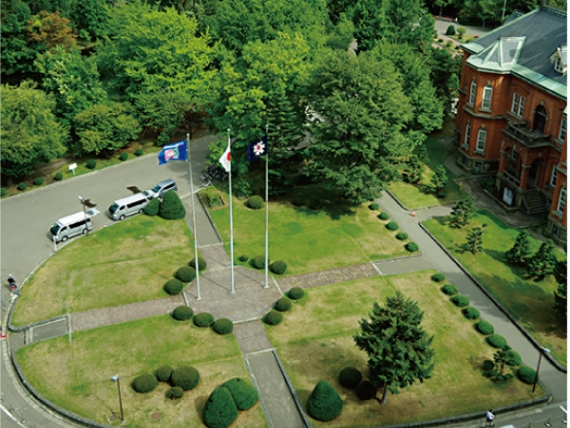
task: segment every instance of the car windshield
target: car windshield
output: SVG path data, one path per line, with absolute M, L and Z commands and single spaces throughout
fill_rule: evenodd
M 118 204 L 114 203 L 110 206 L 109 210 L 111 213 L 111 214 L 115 213 L 118 208 L 119 208 Z
M 161 190 L 161 186 L 158 185 L 152 188 L 153 193 L 154 192 L 157 193 Z
M 50 228 L 50 233 L 51 231 L 52 235 L 57 236 L 58 233 L 61 228 L 59 224 L 57 223 Z

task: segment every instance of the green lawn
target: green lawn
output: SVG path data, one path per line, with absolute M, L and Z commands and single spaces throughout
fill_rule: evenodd
M 42 265 L 24 287 L 14 313 L 13 322 L 17 326 L 67 313 L 80 312 L 96 308 L 107 307 L 167 297 L 161 286 L 171 278 L 175 271 L 193 258 L 193 238 L 184 220 L 171 221 L 144 215 L 138 215 L 78 239 L 62 248 Z
M 503 262 L 504 253 L 511 248 L 520 230 L 508 226 L 488 211 L 482 210 L 477 213 L 471 221 L 470 225 L 461 229 L 455 229 L 448 226 L 446 218 L 436 218 L 423 223 L 450 252 L 500 303 L 539 343 L 552 350 L 552 355 L 563 365 L 567 365 L 567 330 L 555 317 L 553 292 L 558 288 L 553 277 L 540 281 L 536 281 L 527 277 L 525 268 L 512 266 Z M 462 248 L 470 227 L 479 226 L 484 223 L 488 224 L 483 239 L 483 252 L 476 255 L 466 252 Z M 539 248 L 540 242 L 532 238 L 533 252 Z M 565 256 L 560 251 L 560 259 Z
M 66 336 L 39 342 L 19 349 L 15 356 L 29 382 L 46 398 L 61 407 L 95 421 L 119 426 L 120 419 L 110 422 L 111 413 L 119 414 L 117 385 L 109 380 L 114 375 L 119 373 L 126 427 L 162 427 L 175 428 L 203 426 L 201 416 L 204 405 L 210 393 L 222 383 L 234 377 L 241 377 L 251 382 L 234 335 L 219 336 L 210 329 L 195 327 L 191 321 L 175 321 L 168 314 L 86 331 L 73 333 L 71 340 Z M 175 368 L 187 365 L 195 367 L 200 372 L 200 382 L 196 388 L 185 392 L 181 400 L 171 401 L 164 396 L 169 386 L 161 382 L 154 391 L 144 394 L 137 394 L 130 386 L 133 379 L 140 374 L 153 372 L 164 364 Z M 268 427 L 260 403 L 240 415 L 232 427 Z M 162 417 L 154 422 L 150 415 L 158 411 Z
M 282 259 L 288 264 L 287 274 L 300 274 L 363 263 L 370 261 L 408 255 L 403 242 L 394 238 L 396 232 L 389 232 L 377 217 L 379 211 L 372 211 L 365 206 L 333 212 L 324 210 L 314 211 L 306 207 L 297 207 L 286 201 L 270 202 L 269 211 L 269 257 L 272 261 Z M 258 255 L 263 255 L 265 246 L 265 207 L 259 210 L 253 210 L 245 206 L 245 201 L 234 198 L 233 209 L 234 253 L 236 260 L 241 255 L 247 255 L 250 259 Z M 229 252 L 229 210 L 227 206 L 210 212 L 212 217 Z M 226 202 L 229 196 L 224 193 L 223 197 Z
M 504 384 L 496 384 L 482 376 L 481 364 L 486 359 L 492 359 L 494 351 L 474 328 L 474 321 L 468 321 L 440 290 L 438 285 L 429 279 L 434 270 L 408 274 L 364 279 L 307 290 L 308 295 L 284 315 L 284 321 L 276 326 L 266 326 L 267 334 L 278 352 L 296 389 L 302 404 L 306 405 L 309 394 L 320 379 L 331 383 L 342 397 L 344 405 L 342 414 L 333 421 L 322 423 L 312 420 L 314 427 L 362 427 L 411 423 L 482 411 L 491 407 L 500 407 L 531 399 L 531 386 L 514 379 Z M 425 311 L 423 326 L 429 335 L 434 335 L 435 369 L 431 379 L 404 389 L 397 395 L 389 395 L 387 406 L 381 406 L 376 400 L 360 401 L 352 390 L 342 387 L 338 382 L 338 374 L 345 366 L 356 366 L 366 378 L 366 353 L 357 349 L 352 337 L 358 330 L 358 321 L 369 314 L 375 301 L 383 305 L 386 297 L 395 294 L 396 289 L 419 303 L 419 308 Z M 542 389 L 534 395 L 539 398 L 546 392 Z
M 443 204 L 451 203 L 468 197 L 468 194 L 459 187 L 454 181 L 457 177 L 453 172 L 446 168 L 448 180 L 447 187 L 449 191 L 448 195 L 444 198 L 438 198 L 432 194 L 427 194 L 422 191 L 423 186 L 427 185 L 430 181 L 435 169 L 439 165 L 443 165 L 446 158 L 450 155 L 450 151 L 443 145 L 433 138 L 428 138 L 425 143 L 428 150 L 430 161 L 424 168 L 421 182 L 416 185 L 400 182 L 392 182 L 388 188 L 400 202 L 404 206 L 409 209 L 416 209 Z

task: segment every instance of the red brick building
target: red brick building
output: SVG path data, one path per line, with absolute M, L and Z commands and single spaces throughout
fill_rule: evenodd
M 482 37 L 462 45 L 464 51 L 455 135 L 459 150 L 458 165 L 465 170 L 496 174 L 496 198 L 505 208 L 533 213 L 547 213 L 548 221 L 545 232 L 560 243 L 566 243 L 567 151 L 567 86 L 566 81 L 567 59 L 567 12 L 544 6 L 527 14 L 513 16 L 504 25 Z

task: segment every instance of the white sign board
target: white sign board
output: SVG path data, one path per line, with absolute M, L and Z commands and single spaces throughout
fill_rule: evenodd
M 74 172 L 77 167 L 77 164 L 75 163 L 69 165 L 69 170 L 71 170 L 74 176 Z

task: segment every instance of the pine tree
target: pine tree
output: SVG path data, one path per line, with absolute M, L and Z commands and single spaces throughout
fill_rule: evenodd
M 414 154 L 410 156 L 409 162 L 407 162 L 402 175 L 403 181 L 409 183 L 413 184 L 417 183 L 422 179 L 422 175 L 423 165 L 418 156 Z
M 518 235 L 512 248 L 505 253 L 505 257 L 508 262 L 514 264 L 520 264 L 524 263 L 531 253 L 530 246 L 530 235 L 526 230 L 522 230 Z
M 496 365 L 499 369 L 495 379 L 500 381 L 507 380 L 513 377 L 512 375 L 503 375 L 504 371 L 505 365 L 513 366 L 520 365 L 521 363 L 520 355 L 511 349 L 511 347 L 507 345 L 506 347 L 497 351 L 494 355 L 494 361 Z
M 386 404 L 389 391 L 397 394 L 399 389 L 413 384 L 415 380 L 423 381 L 430 378 L 434 367 L 433 359 L 434 351 L 431 346 L 433 339 L 421 326 L 424 313 L 419 308 L 416 302 L 405 298 L 401 292 L 397 291 L 395 296 L 386 298 L 385 308 L 374 302 L 373 311 L 370 315 L 370 320 L 362 319 L 360 323 L 361 333 L 353 337 L 357 346 L 368 354 L 368 364 L 370 381 L 377 387 L 385 387 L 381 403 Z
M 483 250 L 482 243 L 482 239 L 486 225 L 485 223 L 480 227 L 476 227 L 472 228 L 468 234 L 467 239 L 467 243 L 463 245 L 465 249 L 475 254 Z
M 558 284 L 559 284 L 557 289 L 554 294 L 555 304 L 555 308 L 560 318 L 564 325 L 566 325 L 567 313 L 567 259 L 556 261 L 554 271 L 554 275 Z
M 472 199 L 468 198 L 458 202 L 452 210 L 450 224 L 454 227 L 460 228 L 469 224 L 469 218 L 472 214 L 475 208 Z
M 553 241 L 549 239 L 541 245 L 538 251 L 531 258 L 528 265 L 527 272 L 532 276 L 542 278 L 554 273 L 554 267 L 556 263 L 556 256 L 554 252 L 554 246 Z
M 433 193 L 438 196 L 442 196 L 445 188 L 447 184 L 448 178 L 445 169 L 443 165 L 438 165 L 436 168 L 435 173 L 430 182 L 427 189 L 429 193 Z

